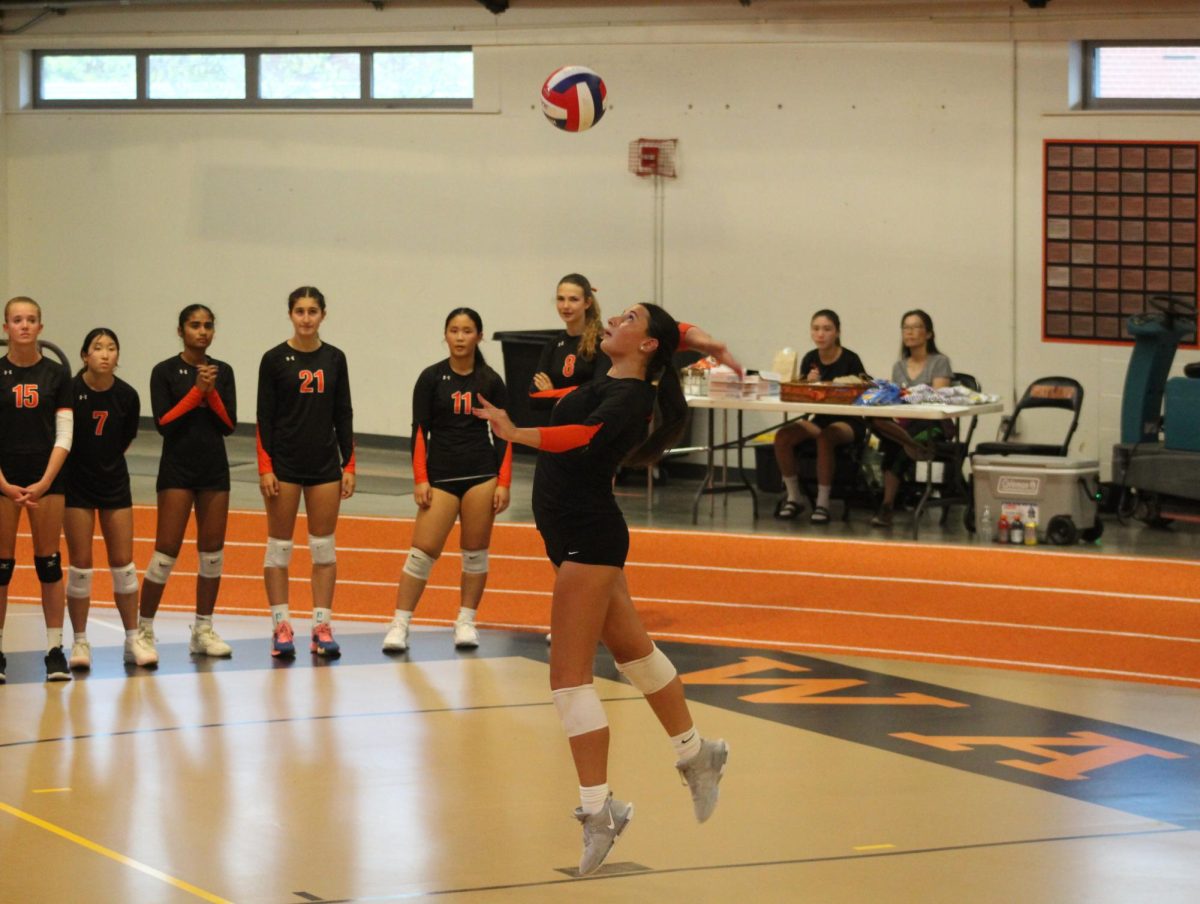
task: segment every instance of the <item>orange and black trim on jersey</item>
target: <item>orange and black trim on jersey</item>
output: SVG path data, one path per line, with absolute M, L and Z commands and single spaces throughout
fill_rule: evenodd
M 343 472 L 348 473 L 356 473 L 356 442 L 353 442 L 351 448 L 351 453 L 349 458 L 343 466 Z
M 541 390 L 529 393 L 531 398 L 561 398 L 579 387 L 576 385 L 548 390 Z

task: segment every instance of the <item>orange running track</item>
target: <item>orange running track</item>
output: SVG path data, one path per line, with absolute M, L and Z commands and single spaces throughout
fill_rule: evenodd
M 649 630 L 657 637 L 678 641 L 789 649 L 803 652 L 897 658 L 1200 686 L 1200 563 L 1165 559 L 1127 558 L 1036 548 L 989 548 L 634 529 L 627 573 L 633 594 Z M 337 533 L 339 578 L 335 606 L 337 617 L 387 623 L 394 609 L 395 587 L 411 537 L 412 520 L 342 516 Z M 500 523 L 494 528 L 489 584 L 480 612 L 480 626 L 546 631 L 553 574 L 533 525 Z M 267 608 L 261 575 L 266 517 L 260 512 L 231 512 L 218 613 L 262 614 L 266 631 Z M 448 624 L 457 612 L 459 567 L 456 535 L 433 571 L 416 622 Z M 190 612 L 196 563 L 194 543 L 188 540 L 164 595 L 164 608 Z M 311 611 L 304 516 L 298 520 L 291 584 L 293 612 L 302 615 Z M 18 544 L 18 565 L 9 594 L 13 603 L 38 600 L 27 533 Z M 153 549 L 154 507 L 135 507 L 135 562 L 144 567 Z M 95 605 L 113 605 L 103 545 L 96 542 Z

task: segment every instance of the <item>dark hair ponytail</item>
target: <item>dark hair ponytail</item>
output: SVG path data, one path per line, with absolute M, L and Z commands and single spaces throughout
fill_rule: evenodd
M 111 338 L 118 352 L 120 351 L 120 343 L 118 337 L 111 329 L 103 327 L 97 327 L 89 331 L 86 335 L 83 341 L 80 353 L 81 357 L 85 358 L 88 354 L 91 344 L 98 338 L 104 336 Z M 82 375 L 87 371 L 86 363 L 78 372 L 78 375 Z
M 646 380 L 656 386 L 657 426 L 648 437 L 627 456 L 625 464 L 634 467 L 647 467 L 658 461 L 665 451 L 676 444 L 685 431 L 688 409 L 678 374 L 673 365 L 673 357 L 679 345 L 679 327 L 674 318 L 658 305 L 643 303 L 649 318 L 647 335 L 658 340 L 658 346 L 647 365 Z
M 452 310 L 447 316 L 444 323 L 444 333 L 451 321 L 458 316 L 468 316 L 473 322 L 482 340 L 484 332 L 481 316 L 473 309 L 466 307 L 459 307 Z M 474 377 L 477 386 L 485 385 L 481 380 L 494 372 L 487 363 L 477 344 L 474 353 Z

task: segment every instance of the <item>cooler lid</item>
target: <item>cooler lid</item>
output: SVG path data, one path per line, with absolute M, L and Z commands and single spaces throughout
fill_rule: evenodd
M 1004 455 L 972 455 L 971 460 L 972 468 L 988 468 L 997 469 L 1012 468 L 1054 470 L 1098 471 L 1100 463 L 1096 460 L 1069 456 Z

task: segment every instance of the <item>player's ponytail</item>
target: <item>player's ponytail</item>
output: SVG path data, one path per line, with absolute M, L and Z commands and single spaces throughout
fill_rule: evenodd
M 678 375 L 673 365 L 673 357 L 679 343 L 679 327 L 674 318 L 659 306 L 649 303 L 642 303 L 649 316 L 647 335 L 658 340 L 658 344 L 647 365 L 646 380 L 656 386 L 657 419 L 658 425 L 649 436 L 627 456 L 625 464 L 634 467 L 647 467 L 658 461 L 666 450 L 674 446 L 681 437 L 686 427 L 687 405 Z

